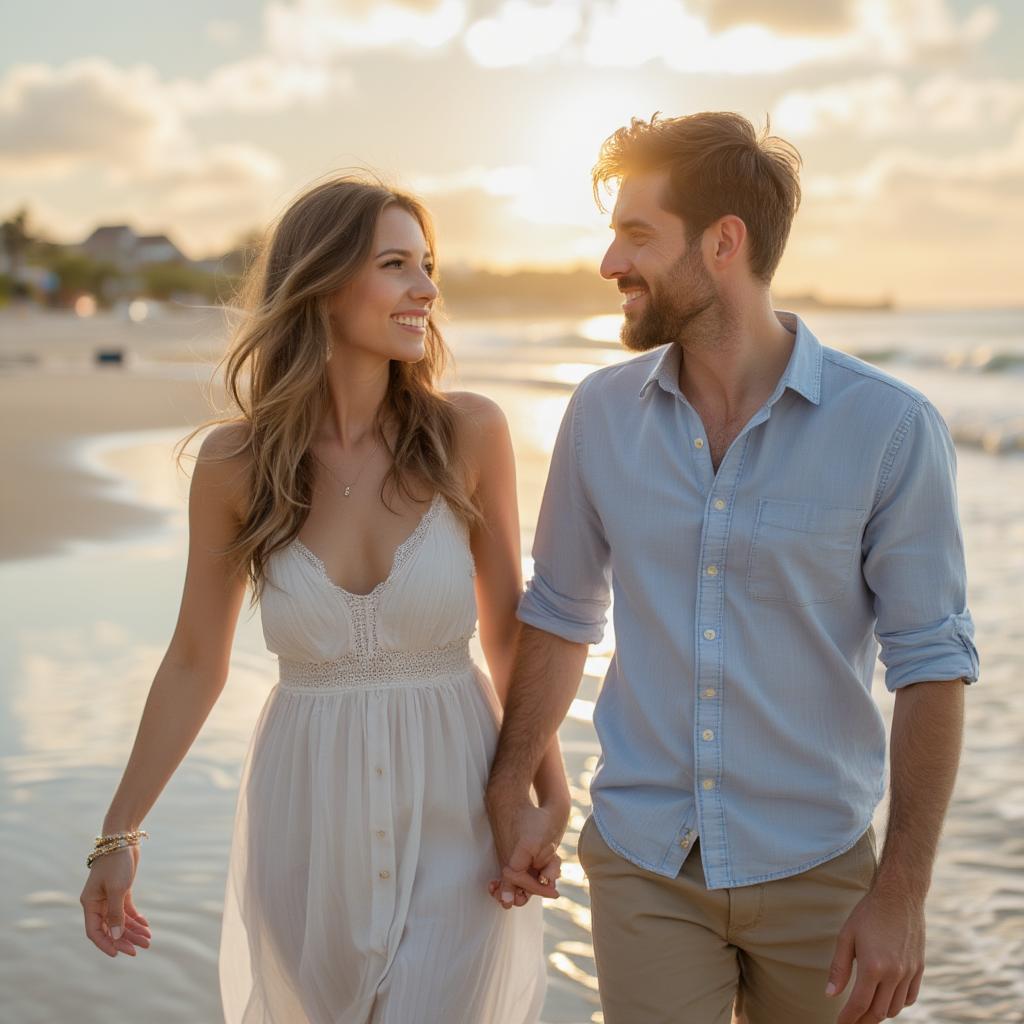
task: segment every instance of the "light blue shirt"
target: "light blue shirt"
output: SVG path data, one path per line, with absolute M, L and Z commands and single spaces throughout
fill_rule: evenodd
M 976 680 L 978 663 L 966 598 L 964 555 L 956 505 L 955 456 L 948 430 L 933 406 L 913 388 L 854 358 L 823 346 L 796 316 L 777 314 L 796 337 L 791 359 L 773 394 L 732 443 L 715 473 L 703 423 L 678 386 L 681 349 L 672 344 L 588 376 L 571 398 L 554 451 L 534 544 L 535 574 L 518 608 L 521 621 L 578 643 L 600 641 L 612 592 L 616 649 L 593 714 L 603 753 L 592 786 L 594 820 L 608 845 L 640 867 L 673 878 L 699 836 L 708 887 L 740 886 L 796 874 L 850 849 L 867 828 L 884 788 L 885 728 L 870 688 L 879 653 L 890 691 L 921 680 Z

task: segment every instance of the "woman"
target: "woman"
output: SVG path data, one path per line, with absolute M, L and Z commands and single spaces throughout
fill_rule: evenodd
M 266 642 L 280 660 L 280 678 L 260 716 L 243 775 L 228 882 L 221 950 L 221 988 L 227 1022 L 298 1024 L 522 1024 L 538 1019 L 544 991 L 540 904 L 508 915 L 494 899 L 498 869 L 482 800 L 517 630 L 514 614 L 521 588 L 514 464 L 507 427 L 499 408 L 479 395 L 436 391 L 447 350 L 435 325 L 434 241 L 427 213 L 417 201 L 374 183 L 338 177 L 312 188 L 286 211 L 249 278 L 247 313 L 226 363 L 226 379 L 240 415 L 218 426 L 203 442 L 191 485 L 189 558 L 179 622 L 152 687 L 125 775 L 108 812 L 82 899 L 89 938 L 111 957 L 148 944 L 149 927 L 131 899 L 142 820 L 191 744 L 226 681 L 231 641 L 248 580 L 259 600 Z M 557 744 L 553 744 L 535 781 L 542 812 L 567 817 L 568 793 Z M 478 611 L 481 641 L 494 687 L 468 657 Z M 539 873 L 556 877 L 558 857 Z

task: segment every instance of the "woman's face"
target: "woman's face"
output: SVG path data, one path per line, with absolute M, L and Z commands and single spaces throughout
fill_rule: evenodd
M 370 257 L 356 276 L 330 300 L 331 317 L 334 328 L 334 344 L 342 348 L 372 353 L 387 359 L 414 362 L 423 358 L 427 319 L 438 290 L 432 279 L 433 260 L 417 218 L 401 207 L 390 206 L 379 216 Z

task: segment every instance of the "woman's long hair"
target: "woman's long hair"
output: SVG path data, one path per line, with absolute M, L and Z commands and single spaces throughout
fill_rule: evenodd
M 397 205 L 415 217 L 433 254 L 436 241 L 428 212 L 416 199 L 378 183 L 342 175 L 317 184 L 294 201 L 272 229 L 267 242 L 245 274 L 240 289 L 241 318 L 222 364 L 228 396 L 236 407 L 232 415 L 206 424 L 187 438 L 216 423 L 239 423 L 239 444 L 224 457 L 246 456 L 251 467 L 248 508 L 237 536 L 225 553 L 239 571 L 246 571 L 256 601 L 265 583 L 268 557 L 295 539 L 310 511 L 315 473 L 312 445 L 329 404 L 326 367 L 331 336 L 327 301 L 352 280 L 370 257 L 377 221 L 384 210 Z M 386 395 L 373 428 L 393 461 L 382 485 L 381 497 L 398 492 L 415 501 L 414 488 L 427 487 L 442 494 L 452 508 L 470 527 L 479 521 L 479 511 L 467 491 L 456 448 L 456 411 L 436 386 L 450 355 L 431 314 L 427 324 L 424 357 L 416 362 L 391 361 Z

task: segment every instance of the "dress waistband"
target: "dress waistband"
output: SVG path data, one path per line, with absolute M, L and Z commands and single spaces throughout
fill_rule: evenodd
M 406 686 L 432 681 L 440 677 L 465 671 L 473 666 L 469 651 L 468 638 L 460 638 L 440 647 L 415 651 L 397 651 L 379 650 L 370 658 L 351 653 L 335 660 L 322 662 L 306 662 L 279 658 L 279 685 L 286 689 L 303 690 L 345 689 L 352 688 Z

